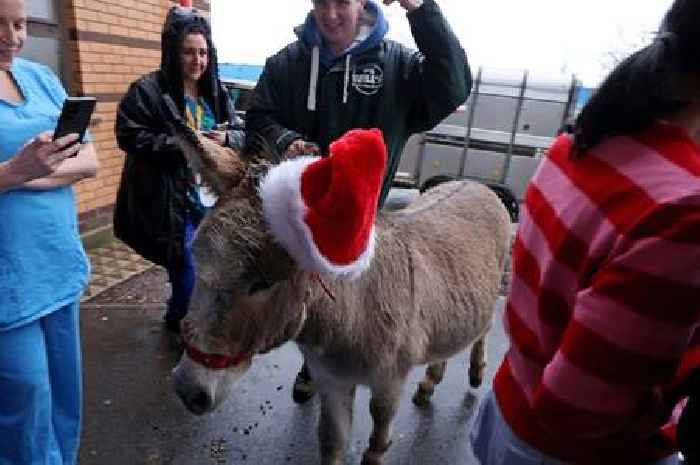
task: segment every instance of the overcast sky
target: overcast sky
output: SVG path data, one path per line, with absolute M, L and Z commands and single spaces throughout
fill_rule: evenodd
M 549 74 L 574 73 L 588 85 L 595 86 L 605 74 L 608 52 L 619 53 L 643 42 L 650 32 L 656 30 L 662 16 L 673 0 L 437 0 L 464 47 L 474 68 L 480 65 L 492 67 L 517 69 L 524 68 Z M 311 0 L 212 0 L 212 24 L 215 41 L 221 62 L 264 64 L 265 58 L 293 40 L 292 28 L 303 20 L 311 5 Z M 397 3 L 388 7 L 382 6 L 390 24 L 389 37 L 414 46 L 404 11 Z

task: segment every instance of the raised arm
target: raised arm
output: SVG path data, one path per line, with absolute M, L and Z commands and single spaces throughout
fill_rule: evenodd
M 413 37 L 419 49 L 411 58 L 406 70 L 405 95 L 416 95 L 409 119 L 409 128 L 412 133 L 431 129 L 466 101 L 472 87 L 472 76 L 466 55 L 452 29 L 434 0 L 400 0 L 406 10 Z

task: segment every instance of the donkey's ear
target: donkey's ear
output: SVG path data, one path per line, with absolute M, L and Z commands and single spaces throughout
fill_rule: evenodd
M 238 185 L 245 175 L 247 165 L 240 153 L 230 148 L 221 146 L 205 137 L 198 135 L 181 120 L 172 123 L 174 136 L 191 168 L 202 176 L 205 183 L 219 196 L 232 189 Z

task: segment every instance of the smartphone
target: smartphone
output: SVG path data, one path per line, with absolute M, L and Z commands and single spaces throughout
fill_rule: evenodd
M 65 101 L 56 127 L 54 131 L 54 140 L 69 134 L 74 133 L 80 135 L 76 143 L 82 143 L 96 105 L 96 97 L 68 97 Z

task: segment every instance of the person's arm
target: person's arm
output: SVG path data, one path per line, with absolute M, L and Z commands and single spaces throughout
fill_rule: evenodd
M 71 185 L 83 179 L 96 176 L 99 164 L 93 143 L 83 144 L 76 157 L 64 159 L 53 172 L 43 177 L 31 180 L 24 183 L 21 187 L 23 188 L 37 190 L 46 190 Z
M 51 132 L 45 132 L 30 141 L 22 147 L 16 155 L 4 162 L 0 163 L 0 193 L 22 187 L 31 180 L 47 176 L 59 169 L 66 159 L 74 155 L 80 148 L 78 144 L 69 145 L 78 138 L 78 134 L 71 134 L 53 141 Z
M 245 145 L 245 132 L 240 129 L 231 129 L 226 131 L 225 147 L 226 146 L 233 149 L 238 151 L 243 149 Z
M 227 112 L 229 116 L 224 145 L 237 151 L 242 151 L 245 145 L 245 123 L 236 113 L 235 105 L 228 92 L 222 86 L 220 91 L 224 98 L 225 103 L 227 106 Z
M 156 163 L 170 164 L 174 156 L 180 156 L 181 152 L 174 137 L 164 129 L 162 125 L 156 123 L 163 118 L 156 109 L 157 102 L 153 102 L 142 79 L 133 84 L 118 106 L 115 127 L 115 134 L 119 146 L 124 152 L 141 156 L 148 156 Z
M 280 123 L 281 119 L 279 112 L 281 100 L 275 91 L 283 88 L 276 82 L 278 78 L 275 69 L 274 57 L 267 60 L 262 73 L 253 92 L 249 109 L 246 112 L 246 133 L 250 138 L 254 133 L 264 138 L 269 146 L 276 149 L 279 155 L 285 154 L 292 142 L 303 139 L 302 135 L 297 132 L 285 127 Z
M 616 246 L 616 254 L 595 273 L 590 286 L 579 293 L 574 304 L 572 315 L 555 356 L 546 367 L 540 384 L 533 393 L 533 408 L 542 426 L 547 430 L 573 438 L 603 438 L 622 437 L 637 439 L 653 434 L 668 420 L 677 398 L 667 398 L 665 388 L 671 384 L 700 320 L 700 194 L 673 203 L 660 206 L 640 221 Z
M 405 95 L 416 95 L 408 124 L 410 132 L 418 132 L 430 129 L 436 125 L 465 102 L 471 90 L 472 76 L 466 55 L 456 36 L 434 0 L 399 0 L 406 10 L 413 37 L 419 49 L 411 58 L 408 68 L 407 88 Z M 393 0 L 384 2 L 392 3 Z

